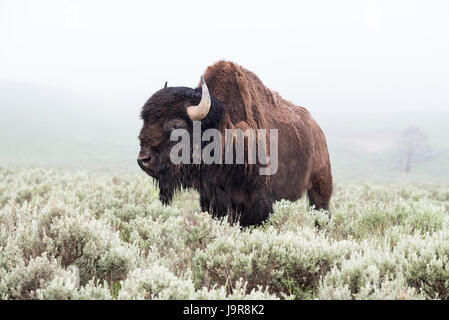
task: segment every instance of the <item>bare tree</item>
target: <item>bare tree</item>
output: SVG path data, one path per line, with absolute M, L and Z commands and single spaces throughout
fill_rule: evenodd
M 399 157 L 401 169 L 406 175 L 411 171 L 414 166 L 418 164 L 426 161 L 432 158 L 432 149 L 428 142 L 428 138 L 426 134 L 418 127 L 412 126 L 403 131 L 399 141 Z

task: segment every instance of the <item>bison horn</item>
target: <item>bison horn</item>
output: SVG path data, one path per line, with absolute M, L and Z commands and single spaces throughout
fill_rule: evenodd
M 167 88 L 168 81 L 166 81 L 164 87 L 164 89 Z
M 197 121 L 201 120 L 206 117 L 209 112 L 211 104 L 211 100 L 208 88 L 207 87 L 206 83 L 203 78 L 204 77 L 201 77 L 202 89 L 202 96 L 199 105 L 195 106 L 190 106 L 187 108 L 187 112 L 189 116 L 192 121 Z

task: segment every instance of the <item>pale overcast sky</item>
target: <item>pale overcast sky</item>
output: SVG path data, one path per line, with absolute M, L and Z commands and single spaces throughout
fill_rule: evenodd
M 0 0 L 0 80 L 22 82 L 65 89 L 90 96 L 143 101 L 168 80 L 169 85 L 195 86 L 207 66 L 220 59 L 232 60 L 255 72 L 267 86 L 280 92 L 282 96 L 298 104 L 322 109 L 374 107 L 396 108 L 449 108 L 449 1 L 442 0 L 418 1 L 279 1 L 179 1 L 19 0 Z

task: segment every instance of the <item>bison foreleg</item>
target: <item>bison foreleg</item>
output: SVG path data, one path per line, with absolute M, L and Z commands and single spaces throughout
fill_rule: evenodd
M 329 169 L 317 174 L 312 175 L 311 179 L 311 183 L 312 187 L 308 191 L 308 197 L 310 206 L 314 206 L 316 210 L 324 209 L 328 211 L 329 207 L 330 198 L 332 193 L 332 177 Z

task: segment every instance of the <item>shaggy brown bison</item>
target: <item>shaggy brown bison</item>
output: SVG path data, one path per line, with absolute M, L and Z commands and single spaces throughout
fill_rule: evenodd
M 155 178 L 160 189 L 160 199 L 164 204 L 168 204 L 176 191 L 182 188 L 193 188 L 199 192 L 202 210 L 207 211 L 215 217 L 227 216 L 231 222 L 238 221 L 241 226 L 256 225 L 266 220 L 272 210 L 272 203 L 280 199 L 297 200 L 307 191 L 310 205 L 327 210 L 332 191 L 332 177 L 325 135 L 307 110 L 283 99 L 278 93 L 267 88 L 255 74 L 232 62 L 221 61 L 207 68 L 202 78 L 202 82 L 196 89 L 185 87 L 165 87 L 152 95 L 142 108 L 141 117 L 144 123 L 139 136 L 141 148 L 138 158 L 138 164 L 146 173 Z M 277 167 L 272 174 L 260 175 L 262 164 L 252 162 L 245 158 L 244 163 L 225 163 L 220 161 L 209 164 L 191 162 L 174 164 L 170 157 L 171 150 L 178 141 L 172 141 L 171 134 L 177 129 L 183 129 L 192 138 L 196 121 L 201 121 L 201 134 L 212 128 L 225 135 L 229 129 L 245 131 L 251 129 L 259 133 L 261 129 L 277 129 L 277 140 L 257 145 L 258 148 L 277 152 Z M 244 149 L 248 154 L 251 149 L 250 136 L 244 135 Z M 237 140 L 234 134 L 231 140 L 232 150 L 236 150 Z M 205 148 L 204 140 L 199 148 Z M 188 159 L 193 157 L 193 150 Z M 273 143 L 276 149 L 272 149 Z

